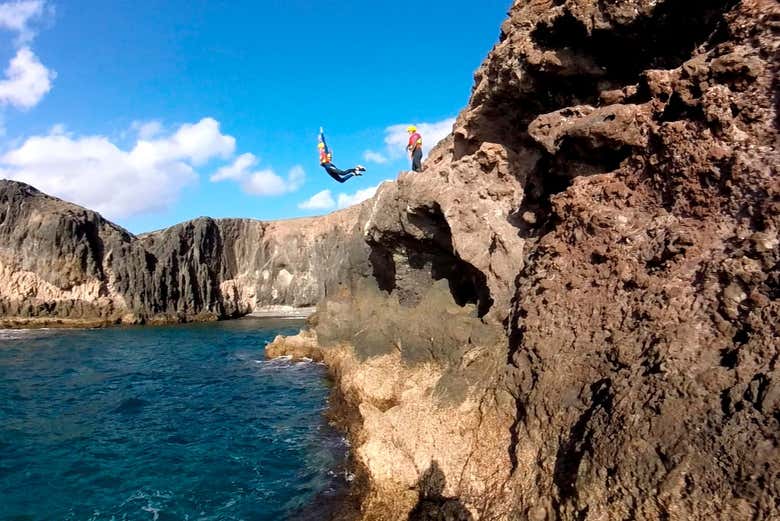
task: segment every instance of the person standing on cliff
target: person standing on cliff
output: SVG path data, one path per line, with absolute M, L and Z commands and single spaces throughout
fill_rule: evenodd
M 416 172 L 422 172 L 422 137 L 417 131 L 416 125 L 410 125 L 407 130 L 410 136 L 407 149 L 409 151 L 412 162 L 412 170 Z
M 347 170 L 339 170 L 332 162 L 332 154 L 325 140 L 324 130 L 321 127 L 318 141 L 318 145 L 320 160 L 320 164 L 333 179 L 340 183 L 344 183 L 345 182 L 354 176 L 361 176 L 365 168 L 360 165 Z

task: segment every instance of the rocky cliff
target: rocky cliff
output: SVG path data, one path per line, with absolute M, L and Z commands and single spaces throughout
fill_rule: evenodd
M 349 431 L 353 447 L 356 515 L 365 520 L 759 520 L 780 518 L 780 375 L 778 360 L 780 184 L 778 180 L 778 61 L 780 7 L 775 0 L 517 0 L 501 30 L 500 40 L 476 74 L 472 96 L 450 135 L 432 151 L 423 174 L 404 173 L 361 206 L 323 218 L 279 223 L 201 219 L 137 238 L 88 211 L 45 196 L 22 184 L 0 183 L 0 304 L 5 323 L 66 321 L 101 323 L 231 317 L 267 304 L 307 304 L 322 300 L 307 332 L 271 345 L 267 353 L 317 357 L 329 363 L 338 389 L 333 406 Z
M 304 306 L 313 305 L 348 278 L 347 273 L 365 272 L 365 248 L 354 231 L 359 206 L 321 218 L 274 222 L 233 219 L 218 220 L 203 218 L 137 237 L 102 218 L 99 214 L 45 195 L 25 184 L 0 180 L 0 325 L 98 325 L 116 323 L 151 323 L 228 318 L 243 315 L 268 305 Z
M 512 7 L 498 43 L 477 72 L 469 106 L 460 114 L 451 136 L 434 149 L 422 174 L 402 174 L 396 183 L 384 185 L 360 214 L 360 227 L 369 250 L 371 277 L 356 276 L 322 303 L 307 332 L 293 339 L 278 339 L 268 352 L 322 357 L 333 370 L 353 443 L 360 518 L 370 520 L 751 520 L 780 518 L 780 374 L 778 359 L 780 184 L 778 180 L 778 61 L 780 5 L 774 0 L 521 0 Z

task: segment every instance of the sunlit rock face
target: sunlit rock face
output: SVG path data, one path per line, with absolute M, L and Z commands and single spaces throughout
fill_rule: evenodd
M 367 249 L 356 230 L 359 206 L 319 218 L 274 222 L 234 219 L 201 218 L 137 237 L 102 218 L 99 214 L 43 194 L 26 184 L 0 180 L 0 325 L 98 325 L 116 323 L 159 323 L 237 317 L 268 306 L 310 306 L 338 287 L 350 274 L 367 272 Z
M 202 219 L 136 238 L 91 212 L 55 200 L 17 183 L 0 183 L 0 303 L 5 320 L 158 321 L 231 317 L 267 304 L 321 304 L 304 336 L 277 340 L 268 352 L 325 360 L 335 376 L 337 412 L 349 430 L 356 472 L 356 515 L 366 520 L 522 520 L 545 521 L 768 519 L 780 518 L 780 372 L 778 368 L 780 184 L 777 177 L 777 26 L 780 8 L 774 0 L 521 0 L 512 7 L 497 44 L 476 73 L 472 96 L 449 136 L 432 151 L 422 173 L 403 173 L 363 205 L 322 218 L 276 223 Z
M 584 0 L 515 1 L 497 45 L 477 72 L 470 104 L 458 117 L 452 134 L 433 151 L 423 173 L 403 173 L 396 183 L 384 185 L 362 211 L 359 223 L 370 254 L 371 277 L 356 279 L 322 303 L 306 339 L 332 367 L 342 395 L 350 405 L 356 467 L 363 473 L 360 515 L 365 519 L 651 520 L 771 519 L 778 516 L 780 379 L 778 367 L 778 208 L 777 95 L 778 3 L 766 0 L 638 0 L 615 2 Z

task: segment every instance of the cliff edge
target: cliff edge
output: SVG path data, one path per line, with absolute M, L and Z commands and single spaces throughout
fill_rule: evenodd
M 477 72 L 469 105 L 459 116 L 451 134 L 432 151 L 422 174 L 404 173 L 362 205 L 322 218 L 275 223 L 203 218 L 138 238 L 89 211 L 49 197 L 19 183 L 0 182 L 0 325 L 141 322 L 224 318 L 241 315 L 265 304 L 320 304 L 306 332 L 268 347 L 269 356 L 287 353 L 324 360 L 333 372 L 337 389 L 334 403 L 352 441 L 357 515 L 364 520 L 518 520 L 541 521 L 780 519 L 780 370 L 778 366 L 780 184 L 778 180 L 778 64 L 780 7 L 775 0 L 517 0 L 501 30 L 500 40 Z
M 769 519 L 780 518 L 780 371 L 778 363 L 780 185 L 778 181 L 778 3 L 766 0 L 623 0 L 522 0 L 514 3 L 497 45 L 477 72 L 469 106 L 461 113 L 450 136 L 433 151 L 422 174 L 402 174 L 396 183 L 384 185 L 359 216 L 372 270 L 370 277 L 353 276 L 346 288 L 322 302 L 308 332 L 295 339 L 278 339 L 268 353 L 306 353 L 324 359 L 332 369 L 348 416 L 360 486 L 359 513 L 364 520 L 490 519 L 539 521 Z

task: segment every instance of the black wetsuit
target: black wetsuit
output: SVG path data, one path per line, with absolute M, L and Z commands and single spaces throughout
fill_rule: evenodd
M 352 168 L 347 170 L 340 170 L 334 165 L 330 162 L 321 164 L 321 165 L 331 177 L 339 183 L 343 183 L 355 176 L 356 169 Z
M 321 151 L 321 165 L 331 177 L 339 183 L 343 183 L 356 175 L 357 169 L 353 168 L 346 170 L 339 170 L 333 163 L 329 161 L 330 157 L 330 152 L 327 143 L 326 144 L 324 133 L 320 132 L 320 141 L 323 146 L 322 153 Z M 329 160 L 326 162 L 322 162 L 325 158 Z

